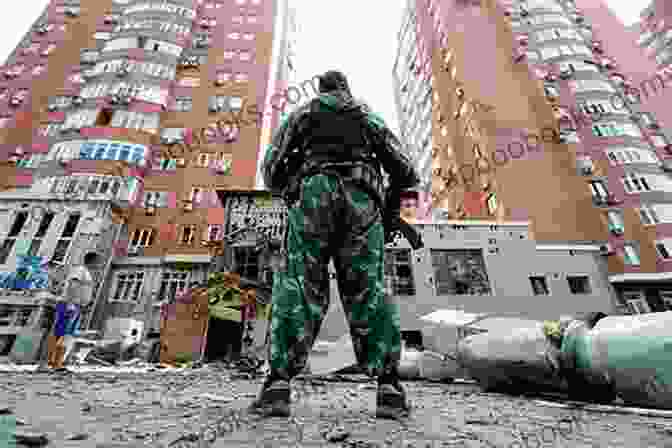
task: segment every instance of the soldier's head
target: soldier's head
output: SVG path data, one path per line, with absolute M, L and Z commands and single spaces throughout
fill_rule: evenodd
M 346 77 L 341 71 L 328 71 L 319 77 L 319 82 L 318 89 L 320 93 L 324 93 L 338 90 L 342 90 L 350 93 L 350 89 Z

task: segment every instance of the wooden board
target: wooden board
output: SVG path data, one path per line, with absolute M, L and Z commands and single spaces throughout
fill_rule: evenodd
M 179 299 L 173 304 L 165 305 L 165 311 L 161 321 L 161 340 L 160 363 L 174 364 L 178 361 L 199 360 L 204 349 L 207 331 L 208 317 L 208 308 L 207 293 L 203 294 L 199 291 L 195 291 L 188 300 L 183 301 Z

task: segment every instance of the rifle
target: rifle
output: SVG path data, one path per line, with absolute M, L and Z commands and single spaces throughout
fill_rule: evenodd
M 385 197 L 385 202 L 383 212 L 383 223 L 385 231 L 385 244 L 390 243 L 394 241 L 395 234 L 400 233 L 409 243 L 413 250 L 418 250 L 425 246 L 420 234 L 413 226 L 409 224 L 400 216 L 401 202 L 401 189 L 389 187 L 386 192 Z

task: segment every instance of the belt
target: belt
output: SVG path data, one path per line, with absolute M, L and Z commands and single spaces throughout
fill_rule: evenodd
M 369 193 L 373 194 L 380 207 L 383 208 L 384 202 L 384 187 L 382 175 L 376 172 L 374 168 L 363 162 L 354 162 L 332 163 L 327 162 L 313 167 L 307 171 L 303 177 L 308 177 L 319 173 L 330 174 L 330 173 L 337 174 L 344 181 L 350 181 L 365 189 Z

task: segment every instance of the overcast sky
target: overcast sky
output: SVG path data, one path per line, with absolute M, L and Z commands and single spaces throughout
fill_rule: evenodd
M 396 52 L 396 39 L 405 0 L 340 0 L 336 3 L 325 0 L 289 0 L 297 9 L 301 33 L 297 45 L 297 75 L 300 80 L 310 79 L 315 75 L 330 69 L 340 69 L 348 75 L 354 95 L 365 99 L 373 109 L 381 113 L 389 124 L 396 128 L 397 117 L 392 94 L 391 72 Z M 5 61 L 49 0 L 22 0 L 19 7 L 13 7 L 10 12 L 0 16 L 0 60 Z M 650 0 L 608 0 L 609 5 L 627 26 L 636 21 L 641 10 L 649 4 Z

